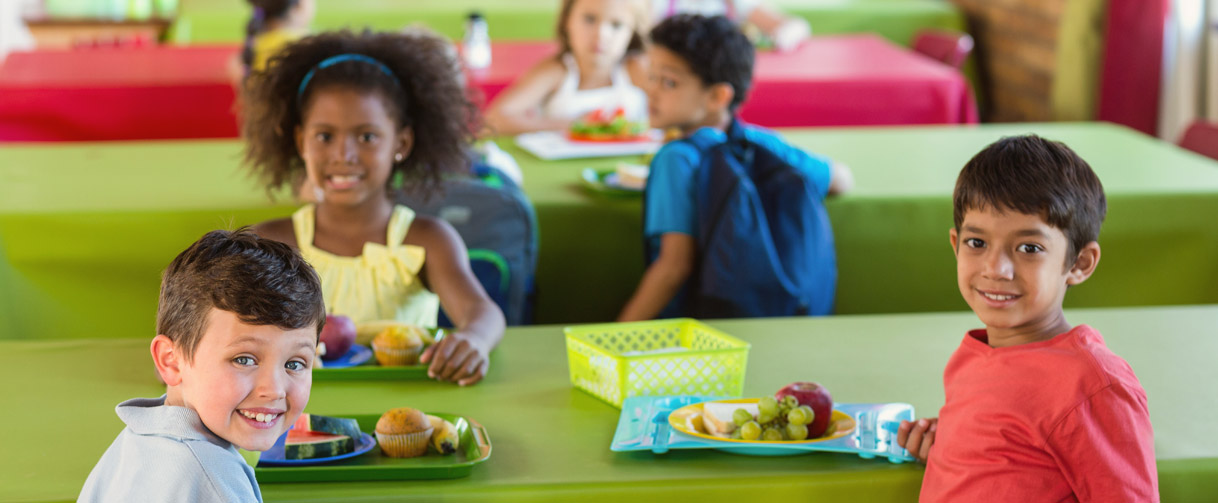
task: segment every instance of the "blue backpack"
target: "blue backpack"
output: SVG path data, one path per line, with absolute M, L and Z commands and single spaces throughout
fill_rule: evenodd
M 469 172 L 451 176 L 441 182 L 443 196 L 429 199 L 413 193 L 398 194 L 397 202 L 411 207 L 416 213 L 440 218 L 453 226 L 467 246 L 472 271 L 489 296 L 502 310 L 508 325 L 531 324 L 535 291 L 534 282 L 537 254 L 537 225 L 533 206 L 520 187 L 497 169 L 476 161 Z M 442 309 L 437 323 L 442 327 L 453 326 L 447 315 Z
M 687 285 L 684 314 L 700 318 L 759 317 L 830 314 L 833 309 L 837 272 L 833 235 L 829 218 L 813 181 L 809 176 L 746 136 L 743 124 L 733 120 L 726 143 L 714 143 L 698 136 L 683 140 L 692 143 L 702 154 L 702 163 L 695 173 L 697 223 L 698 227 L 697 262 Z

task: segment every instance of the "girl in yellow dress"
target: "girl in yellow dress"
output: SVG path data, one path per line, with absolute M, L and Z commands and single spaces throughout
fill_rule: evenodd
M 439 219 L 416 215 L 409 207 L 393 205 L 391 191 L 400 184 L 412 191 L 432 191 L 445 171 L 464 169 L 477 111 L 467 98 L 445 40 L 417 30 L 407 34 L 337 32 L 308 37 L 286 47 L 265 70 L 251 73 L 246 88 L 243 136 L 247 144 L 246 163 L 266 181 L 268 190 L 302 184 L 311 188 L 313 203 L 302 207 L 290 218 L 267 221 L 254 227 L 259 234 L 296 246 L 319 274 L 328 311 L 349 316 L 357 322 L 389 319 L 434 328 L 441 304 L 456 327 L 448 336 L 426 350 L 421 357 L 432 377 L 465 385 L 479 381 L 487 373 L 489 353 L 503 337 L 504 317 L 471 273 L 463 241 L 450 225 Z

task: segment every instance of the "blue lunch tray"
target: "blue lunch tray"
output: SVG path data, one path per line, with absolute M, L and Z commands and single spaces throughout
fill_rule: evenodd
M 724 397 L 695 396 L 639 397 L 627 398 L 623 403 L 611 450 L 615 452 L 649 450 L 661 455 L 671 449 L 717 449 L 740 454 L 773 456 L 798 454 L 808 451 L 820 451 L 853 453 L 865 458 L 886 457 L 892 464 L 916 460 L 895 441 L 900 420 L 914 420 L 914 409 L 912 405 L 901 403 L 859 404 L 836 403 L 833 408 L 854 418 L 857 424 L 854 431 L 840 438 L 803 444 L 797 443 L 747 442 L 722 442 L 698 438 L 672 429 L 669 423 L 669 414 L 679 408 L 701 402 L 728 399 Z

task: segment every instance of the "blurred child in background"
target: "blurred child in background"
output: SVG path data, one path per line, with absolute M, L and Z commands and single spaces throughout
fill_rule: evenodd
M 253 12 L 246 28 L 246 35 L 241 55 L 241 62 L 247 70 L 263 70 L 271 56 L 288 44 L 307 35 L 315 12 L 315 0 L 247 0 L 253 7 Z
M 652 0 L 652 22 L 657 23 L 676 14 L 700 14 L 706 16 L 723 15 L 742 27 L 753 26 L 780 51 L 787 51 L 796 47 L 811 35 L 811 29 L 807 21 L 801 18 L 789 16 L 757 0 Z
M 643 58 L 645 35 L 648 26 L 646 0 L 563 0 L 557 28 L 557 35 L 560 45 L 559 53 L 535 65 L 491 102 L 486 113 L 486 121 L 492 134 L 509 135 L 538 130 L 564 130 L 576 119 L 595 110 L 612 111 L 620 107 L 628 120 L 639 121 L 646 120 L 646 95 L 639 87 L 646 82 L 646 69 Z
M 848 167 L 791 146 L 773 131 L 740 122 L 734 115 L 751 88 L 754 59 L 754 46 L 732 22 L 724 17 L 679 14 L 661 22 L 652 31 L 648 59 L 650 67 L 649 110 L 651 126 L 678 129 L 682 138 L 665 144 L 652 158 L 644 202 L 644 239 L 648 250 L 647 267 L 638 287 L 619 315 L 618 322 L 693 315 L 691 281 L 699 280 L 700 246 L 708 236 L 700 235 L 700 199 L 705 195 L 695 180 L 710 149 L 702 145 L 718 145 L 729 141 L 753 143 L 782 159 L 809 180 L 817 200 L 849 190 L 853 179 Z M 826 314 L 832 304 L 832 284 L 829 292 L 808 314 Z M 821 261 L 813 266 L 837 276 L 834 257 L 807 258 Z

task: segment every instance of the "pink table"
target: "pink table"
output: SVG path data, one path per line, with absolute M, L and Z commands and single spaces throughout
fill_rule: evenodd
M 977 113 L 969 84 L 957 70 L 871 35 L 814 37 L 791 53 L 758 52 L 753 88 L 740 114 L 747 122 L 773 127 L 977 123 Z M 554 53 L 555 45 L 549 42 L 494 43 L 492 65 L 484 70 L 470 73 L 470 81 L 484 92 L 488 102 L 533 64 Z
M 11 53 L 0 67 L 0 141 L 72 141 L 206 138 L 229 138 L 238 136 L 238 125 L 234 110 L 235 90 L 229 76 L 228 63 L 238 49 L 232 46 L 217 47 L 179 47 L 109 48 Z
M 0 68 L 0 141 L 77 141 L 238 137 L 238 127 L 234 111 L 235 92 L 227 68 L 236 46 L 200 47 L 196 46 L 12 53 Z M 958 71 L 871 35 L 816 37 L 791 53 L 761 52 L 758 56 L 753 89 L 741 112 L 746 121 L 771 127 L 975 123 L 978 116 L 968 83 Z M 534 63 L 554 53 L 554 43 L 548 42 L 504 42 L 493 44 L 493 66 L 469 74 L 471 85 L 483 91 L 488 102 Z

